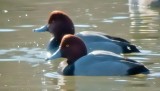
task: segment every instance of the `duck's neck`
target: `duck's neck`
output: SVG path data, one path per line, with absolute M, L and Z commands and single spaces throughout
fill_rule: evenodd
M 87 51 L 82 51 L 81 53 L 80 51 L 78 55 L 75 54 L 74 56 L 74 54 L 69 57 L 67 61 L 68 64 L 73 64 L 75 61 L 84 56 L 87 55 Z
M 54 35 L 54 39 L 58 45 L 60 44 L 62 39 L 64 35 L 69 34 L 73 34 L 74 36 L 74 33 L 62 33 Z
M 57 42 L 55 43 L 59 45 L 60 44 L 62 39 L 65 34 L 66 33 L 58 33 L 53 35 L 54 37 L 54 41 Z
M 63 35 L 62 37 L 56 37 L 56 35 L 54 39 L 57 45 L 60 45 Z
M 67 61 L 68 65 L 72 64 L 77 60 L 80 58 L 73 58 L 75 59 L 71 58 L 73 59 L 68 59 Z

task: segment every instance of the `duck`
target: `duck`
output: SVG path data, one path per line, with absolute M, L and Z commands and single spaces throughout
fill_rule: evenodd
M 141 7 L 143 6 L 143 8 L 145 7 L 149 7 L 153 8 L 151 7 L 155 8 L 159 8 L 160 6 L 160 0 L 129 0 L 129 4 L 132 5 L 142 6 Z
M 53 53 L 57 50 L 64 35 L 67 34 L 73 34 L 81 38 L 84 42 L 87 47 L 87 50 L 91 52 L 91 51 L 96 50 L 105 50 L 113 52 L 118 54 L 129 53 L 133 53 L 140 52 L 138 48 L 134 45 L 132 44 L 128 41 L 122 38 L 108 35 L 100 32 L 92 31 L 83 31 L 75 34 L 75 28 L 73 23 L 69 16 L 64 12 L 59 10 L 54 10 L 56 11 L 52 11 L 48 20 L 48 23 L 45 25 L 39 28 L 33 29 L 34 32 L 49 32 L 53 36 L 50 40 L 48 44 L 47 50 L 52 54 Z
M 112 52 L 103 50 L 95 50 L 91 52 L 88 53 L 84 42 L 80 38 L 76 36 L 71 34 L 68 34 L 63 37 L 59 47 L 56 52 L 51 55 L 51 56 L 46 58 L 45 60 L 47 61 L 51 60 L 55 60 L 59 58 L 65 58 L 67 59 L 61 62 L 60 63 L 58 67 L 58 73 L 67 76 L 125 76 L 141 74 L 149 74 L 149 70 L 142 64 L 136 61 L 129 59 L 125 58 L 122 56 Z

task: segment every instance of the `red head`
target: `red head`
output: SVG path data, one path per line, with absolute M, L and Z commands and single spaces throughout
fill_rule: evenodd
M 72 21 L 68 16 L 68 15 L 61 11 L 54 11 L 52 12 L 51 12 L 48 22 L 48 31 L 56 37 L 54 38 L 61 38 L 66 34 L 74 34 L 75 33 L 74 26 Z
M 74 61 L 83 56 L 87 54 L 87 49 L 83 41 L 79 38 L 73 35 L 69 34 L 64 36 L 60 45 L 62 57 L 67 58 L 68 59 L 71 64 L 73 60 Z
M 66 58 L 69 60 L 67 61 L 69 65 L 70 64 L 72 63 L 83 56 L 85 56 L 87 53 L 87 49 L 83 41 L 79 38 L 73 35 L 69 34 L 67 35 L 66 35 L 63 37 L 61 42 L 60 45 L 59 49 L 54 53 L 56 54 L 54 54 L 49 58 L 46 60 L 51 60 L 62 57 L 65 58 Z
M 52 11 L 48 20 L 48 24 L 40 28 L 34 29 L 34 32 L 43 32 L 47 31 L 51 33 L 53 36 L 54 34 L 55 39 L 60 43 L 60 42 L 62 38 L 65 34 L 74 34 L 75 32 L 75 30 L 74 25 L 72 21 L 68 16 L 68 15 L 61 11 L 53 11 L 53 13 Z

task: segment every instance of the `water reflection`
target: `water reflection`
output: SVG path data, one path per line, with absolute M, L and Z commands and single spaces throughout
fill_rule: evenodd
M 46 58 L 46 54 L 45 50 L 43 51 L 39 48 L 32 48 L 34 49 L 28 48 L 14 48 L 10 49 L 0 49 L 0 56 L 1 60 L 0 58 L 1 63 L 3 61 L 17 61 L 17 60 L 21 61 L 36 62 L 41 61 L 39 60 L 44 61 L 45 56 Z
M 153 33 L 158 32 L 159 23 L 158 25 L 159 17 L 159 12 L 157 10 L 153 10 L 146 6 L 142 6 L 138 4 L 135 4 L 130 2 L 129 7 L 130 17 L 131 21 L 131 25 L 130 28 L 131 26 L 131 31 L 133 31 L 134 34 L 134 30 L 132 30 L 133 29 L 138 29 L 138 31 L 140 31 L 142 33 Z
M 69 77 L 59 76 L 59 78 L 54 79 L 54 75 L 53 77 L 50 77 L 50 79 L 53 78 L 51 82 L 55 85 L 53 86 L 59 86 L 59 90 L 66 91 L 118 91 L 133 90 L 137 89 L 139 91 L 144 91 L 146 87 L 147 88 L 150 90 L 157 86 L 159 83 L 160 82 L 156 81 L 150 77 L 151 78 L 143 77 L 144 76 L 140 77 L 109 77 L 91 77 L 79 76 L 73 77 L 67 76 Z M 49 82 L 48 84 L 50 84 Z
M 159 35 L 160 25 L 160 17 L 159 19 L 160 13 L 159 8 L 154 8 L 154 9 L 149 6 L 147 6 L 151 4 L 147 1 L 153 1 L 151 0 L 129 0 L 129 13 L 131 22 L 130 25 L 130 33 L 132 36 L 132 42 L 134 42 L 140 46 L 142 47 L 140 48 L 142 53 L 135 55 L 137 56 L 130 57 L 134 59 L 136 58 L 136 60 L 138 55 L 138 58 L 145 58 L 143 59 L 137 59 L 140 61 L 148 65 L 150 68 L 152 74 L 149 76 L 158 77 L 159 77 L 160 74 L 155 72 L 159 72 L 159 66 L 157 69 L 157 64 L 159 64 L 160 63 L 156 60 L 159 59 L 159 51 L 157 51 L 159 48 L 159 41 L 160 33 Z
M 129 0 L 129 10 L 131 23 L 130 28 L 130 32 L 133 38 L 132 41 L 136 41 L 138 43 L 142 46 L 147 46 L 147 48 L 155 46 L 157 46 L 156 42 L 158 42 L 158 38 L 160 37 L 159 31 L 160 27 L 159 29 L 160 23 L 159 20 L 160 22 L 159 14 L 160 16 L 159 12 L 160 13 L 158 9 L 152 9 L 147 5 L 149 4 L 144 4 L 145 0 Z M 148 1 L 150 0 L 146 0 L 146 2 Z M 150 43 L 148 42 L 153 41 Z

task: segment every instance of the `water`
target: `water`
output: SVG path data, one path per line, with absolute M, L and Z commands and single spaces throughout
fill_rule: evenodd
M 139 91 L 159 91 L 160 88 L 159 84 L 160 80 L 160 60 L 159 62 L 160 54 L 160 44 L 159 40 L 160 36 L 160 14 L 159 16 L 160 10 L 159 8 L 151 8 L 146 6 L 142 6 L 130 4 L 129 5 L 127 0 L 101 0 L 97 1 L 85 0 L 83 2 L 78 0 L 72 0 L 68 1 L 64 0 L 47 0 L 43 1 L 37 0 L 0 0 L 0 37 L 1 41 L 0 46 L 0 91 L 130 91 L 134 90 Z M 62 10 L 66 12 L 72 19 L 74 23 L 76 28 L 76 32 L 85 31 L 98 31 L 106 33 L 112 35 L 121 37 L 126 39 L 130 41 L 134 44 L 138 45 L 142 53 L 136 53 L 124 55 L 144 64 L 150 69 L 152 74 L 148 76 L 136 76 L 120 77 L 116 76 L 110 77 L 69 77 L 58 75 L 56 72 L 57 66 L 62 59 L 53 62 L 47 63 L 43 61 L 46 56 L 46 52 L 45 48 L 51 36 L 47 33 L 33 33 L 31 29 L 44 25 L 47 21 L 49 14 L 53 10 Z

